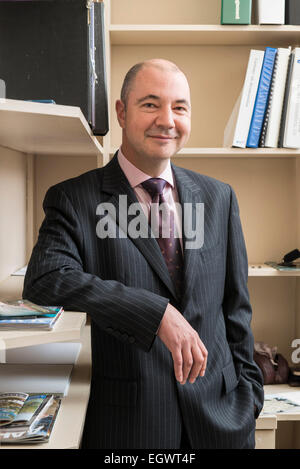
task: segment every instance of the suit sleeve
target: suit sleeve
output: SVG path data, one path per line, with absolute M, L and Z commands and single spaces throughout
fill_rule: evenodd
M 146 351 L 150 350 L 156 335 L 157 330 L 169 300 L 146 290 L 128 287 L 120 282 L 112 280 L 104 280 L 97 276 L 84 271 L 84 251 L 83 232 L 79 218 L 70 200 L 61 187 L 57 185 L 50 188 L 46 195 L 43 206 L 45 213 L 45 218 L 40 229 L 37 243 L 33 250 L 25 278 L 24 284 L 23 297 L 38 304 L 63 306 L 65 310 L 87 312 L 95 323 L 103 330 L 130 345 L 133 344 Z M 117 336 L 114 331 L 119 331 Z
M 228 228 L 227 261 L 223 308 L 226 326 L 227 339 L 231 350 L 238 378 L 241 376 L 251 382 L 254 396 L 254 403 L 256 407 L 256 416 L 257 418 L 262 408 L 264 399 L 263 382 L 261 371 L 253 360 L 254 342 L 251 326 L 252 311 L 249 298 L 249 294 L 247 285 L 248 277 L 248 262 L 245 244 L 240 220 L 238 202 L 234 192 L 231 187 L 231 197 Z

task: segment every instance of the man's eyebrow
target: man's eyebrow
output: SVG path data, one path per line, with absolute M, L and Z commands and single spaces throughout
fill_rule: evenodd
M 151 99 L 158 100 L 160 99 L 159 96 L 153 95 L 154 94 L 149 94 L 145 96 L 141 98 L 140 98 L 135 102 L 138 104 L 139 104 L 146 100 Z
M 135 102 L 138 104 L 140 104 L 145 101 L 149 99 L 158 100 L 160 99 L 160 97 L 152 94 L 149 94 L 145 96 L 141 98 L 140 98 Z M 190 102 L 185 99 L 179 99 L 174 102 L 177 104 L 185 104 L 189 109 L 190 107 Z

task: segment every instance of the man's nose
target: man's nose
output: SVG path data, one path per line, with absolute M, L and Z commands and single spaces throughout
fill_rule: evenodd
M 175 126 L 174 118 L 172 108 L 166 106 L 159 109 L 159 112 L 157 116 L 156 123 L 157 126 L 168 128 L 174 128 Z

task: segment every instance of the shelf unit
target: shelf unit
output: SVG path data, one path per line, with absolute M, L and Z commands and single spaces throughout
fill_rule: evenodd
M 291 362 L 292 340 L 300 336 L 300 272 L 279 272 L 263 264 L 268 260 L 281 260 L 284 254 L 300 245 L 300 188 L 298 183 L 300 174 L 300 150 L 282 149 L 244 149 L 223 148 L 223 131 L 243 85 L 250 49 L 264 50 L 266 46 L 282 47 L 299 45 L 300 27 L 287 25 L 279 26 L 263 26 L 254 24 L 247 26 L 220 25 L 221 0 L 187 0 L 182 8 L 181 0 L 154 0 L 150 3 L 139 0 L 106 0 L 106 38 L 108 82 L 110 109 L 110 132 L 104 139 L 104 161 L 110 160 L 121 142 L 121 131 L 118 125 L 114 110 L 125 74 L 132 65 L 146 59 L 159 57 L 174 61 L 185 73 L 190 83 L 192 100 L 192 131 L 188 146 L 180 151 L 173 159 L 174 164 L 214 177 L 230 184 L 237 194 L 249 261 L 249 289 L 253 312 L 252 327 L 255 340 L 278 346 L 278 350 Z M 281 429 L 276 416 L 257 419 L 257 447 L 275 447 L 275 430 L 278 447 L 300 447 L 300 432 L 298 427 Z
M 0 300 L 9 300 L 21 298 L 24 277 L 12 274 L 27 264 L 36 238 L 42 215 L 41 204 L 46 189 L 52 184 L 103 164 L 103 150 L 102 141 L 93 135 L 80 109 L 76 107 L 6 100 L 2 99 L 0 105 L 0 218 L 6 222 L 1 224 L 0 243 Z M 90 328 L 86 325 L 86 314 L 77 312 L 64 312 L 52 331 L 32 330 L 24 331 L 0 330 L 0 351 L 3 355 L 5 349 L 68 341 L 82 341 L 82 348 L 78 361 L 73 367 L 68 395 L 63 400 L 49 443 L 26 446 L 26 448 L 43 448 L 47 449 L 78 448 L 80 444 L 90 389 L 91 364 L 90 347 Z M 25 448 L 23 445 L 0 445 L 1 449 Z

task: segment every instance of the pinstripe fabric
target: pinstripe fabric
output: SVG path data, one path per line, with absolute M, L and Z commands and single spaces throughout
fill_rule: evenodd
M 41 304 L 62 304 L 66 310 L 87 311 L 92 318 L 92 385 L 83 438 L 83 448 L 123 449 L 127 448 L 160 449 L 179 448 L 182 420 L 185 425 L 192 448 L 250 448 L 254 446 L 254 403 L 257 407 L 257 416 L 263 404 L 262 376 L 253 360 L 253 338 L 250 327 L 251 315 L 247 285 L 248 263 L 240 221 L 237 200 L 231 187 L 214 179 L 172 165 L 181 203 L 204 203 L 205 217 L 204 246 L 198 250 L 184 249 L 184 292 L 182 298 L 177 297 L 156 239 L 107 238 L 101 239 L 96 236 L 96 206 L 102 202 L 111 202 L 118 208 L 118 194 L 126 194 L 129 202 L 137 202 L 135 195 L 119 166 L 116 156 L 106 167 L 94 170 L 49 188 L 44 201 L 45 218 L 40 229 L 38 241 L 33 251 L 25 279 L 23 297 Z M 183 386 L 175 381 L 171 354 L 155 334 L 169 301 L 178 308 L 198 333 L 208 351 L 208 362 L 205 376 Z M 116 212 L 117 224 L 125 229 L 124 222 Z

